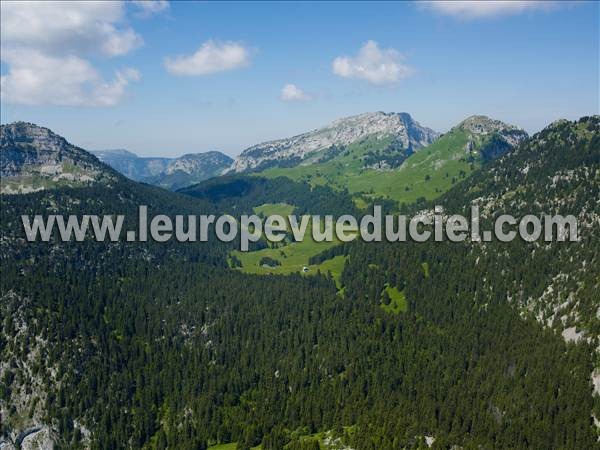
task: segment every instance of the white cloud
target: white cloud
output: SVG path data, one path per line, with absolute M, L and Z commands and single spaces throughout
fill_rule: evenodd
M 126 54 L 142 44 L 142 38 L 131 28 L 124 25 L 125 9 L 122 2 L 95 1 L 77 2 L 1 2 L 1 59 L 8 67 L 8 73 L 2 76 L 0 94 L 3 102 L 37 105 L 110 106 L 117 104 L 125 95 L 125 89 L 130 82 L 138 80 L 140 76 L 138 72 L 129 68 L 116 72 L 112 81 L 106 81 L 85 57 L 89 55 L 101 55 L 112 57 Z
M 284 101 L 303 101 L 310 100 L 311 96 L 306 93 L 295 85 L 293 84 L 286 84 L 282 89 L 280 98 Z
M 516 14 L 531 10 L 548 10 L 560 5 L 560 2 L 527 0 L 528 1 L 510 0 L 461 1 L 433 1 L 419 2 L 418 5 L 442 14 L 452 16 L 461 19 L 469 19 L 486 18 L 504 15 Z
M 237 69 L 248 65 L 250 61 L 250 51 L 240 43 L 234 42 L 221 42 L 210 40 L 202 44 L 200 48 L 193 54 L 189 56 L 179 56 L 165 59 L 165 66 L 168 72 L 174 75 L 196 76 Z
M 125 89 L 130 82 L 139 80 L 140 74 L 134 69 L 128 68 L 116 73 L 113 81 L 107 83 L 87 60 L 74 56 L 61 57 L 45 55 L 38 51 L 9 51 L 3 56 L 11 68 L 9 73 L 1 77 L 0 90 L 3 102 L 32 105 L 93 106 L 112 106 L 118 103 L 125 94 Z
M 403 63 L 404 58 L 399 52 L 392 48 L 386 49 L 380 49 L 377 42 L 370 40 L 362 46 L 355 57 L 342 56 L 335 58 L 332 64 L 332 69 L 335 74 L 347 78 L 351 78 L 364 79 L 375 85 L 395 84 L 400 80 L 408 77 L 414 73 L 413 69 Z
M 143 42 L 141 37 L 131 29 L 127 29 L 121 32 L 115 32 L 113 27 L 107 24 L 103 27 L 107 30 L 106 36 L 100 47 L 102 52 L 110 56 L 118 56 L 123 55 L 140 46 Z
M 125 95 L 126 93 L 125 89 L 131 81 L 139 81 L 141 78 L 141 73 L 137 70 L 129 67 L 116 72 L 114 80 L 110 83 L 103 82 L 95 86 L 90 100 L 90 104 L 94 104 L 98 106 L 112 106 L 118 104 Z
M 122 2 L 100 1 L 33 2 L 1 2 L 1 33 L 2 47 L 26 47 L 49 53 L 75 54 L 92 53 L 100 53 L 110 56 L 124 55 L 142 44 L 142 39 L 132 28 L 122 25 L 124 10 Z
M 164 11 L 169 8 L 169 2 L 166 0 L 132 0 L 132 3 L 136 6 L 141 9 L 142 15 L 146 16 L 150 16 Z

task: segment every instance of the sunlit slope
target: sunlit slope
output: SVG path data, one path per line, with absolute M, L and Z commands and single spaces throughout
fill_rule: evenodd
M 371 136 L 348 145 L 331 157 L 316 154 L 302 163 L 293 167 L 271 167 L 259 173 L 263 176 L 270 177 L 284 176 L 296 180 L 306 181 L 313 185 L 327 185 L 338 190 L 348 189 L 358 203 L 378 197 L 382 197 L 402 203 L 411 203 L 421 198 L 430 200 L 446 192 L 454 184 L 470 175 L 485 162 L 503 155 L 526 139 L 527 133 L 521 129 L 484 116 L 471 116 L 424 148 L 399 148 L 393 137 Z
M 271 177 L 285 176 L 292 179 L 307 181 L 314 185 L 325 184 L 338 190 L 346 189 L 356 196 L 383 197 L 406 203 L 412 202 L 421 197 L 432 199 L 447 191 L 454 183 L 470 174 L 480 166 L 481 158 L 477 152 L 465 150 L 470 139 L 467 132 L 457 129 L 448 133 L 429 146 L 409 156 L 399 168 L 393 169 L 364 168 L 364 160 L 369 153 L 381 154 L 390 143 L 390 139 L 369 139 L 352 145 L 340 156 L 325 163 L 285 168 L 272 168 L 261 173 L 262 176 Z
M 340 244 L 334 232 L 332 242 L 316 242 L 312 235 L 312 228 L 309 221 L 303 240 L 295 242 L 288 226 L 287 236 L 285 240 L 279 243 L 266 243 L 265 248 L 246 252 L 235 250 L 230 253 L 230 265 L 248 273 L 263 275 L 272 274 L 280 274 L 301 273 L 308 276 L 318 273 L 330 273 L 338 283 L 346 258 L 342 255 L 327 259 L 317 264 L 311 263 L 311 258 L 330 248 Z M 284 203 L 268 203 L 253 208 L 254 212 L 264 217 L 271 215 L 280 215 L 287 219 L 288 215 L 293 213 L 295 206 Z

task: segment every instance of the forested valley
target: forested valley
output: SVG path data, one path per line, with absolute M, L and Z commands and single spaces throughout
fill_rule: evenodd
M 338 285 L 329 273 L 255 276 L 228 267 L 228 254 L 236 245 L 212 239 L 205 243 L 25 242 L 20 224 L 20 214 L 125 214 L 133 221 L 139 204 L 148 204 L 152 212 L 168 214 L 241 214 L 265 202 L 292 202 L 300 213 L 356 214 L 356 206 L 346 192 L 281 178 L 268 180 L 255 176 L 222 177 L 173 193 L 117 177 L 111 187 L 63 188 L 20 196 L 3 194 L 0 225 L 1 295 L 0 371 L 1 435 L 29 426 L 31 418 L 52 425 L 61 448 L 205 449 L 218 444 L 235 443 L 237 449 L 324 449 L 319 433 L 328 433 L 330 446 L 367 450 L 419 448 L 599 449 L 594 417 L 600 417 L 600 397 L 594 394 L 591 375 L 598 366 L 600 242 L 598 224 L 600 189 L 600 118 L 554 124 L 498 160 L 488 164 L 435 201 L 403 206 L 406 212 L 428 209 L 439 203 L 452 213 L 462 213 L 475 201 L 484 210 L 482 228 L 499 213 L 578 214 L 582 239 L 575 243 L 448 243 L 349 243 L 316 257 L 323 260 L 343 254 L 346 262 Z M 568 325 L 584 331 L 588 339 L 568 343 L 560 333 Z M 390 313 L 388 288 L 402 295 L 406 311 Z M 572 292 L 578 301 L 561 307 Z M 385 209 L 400 209 L 387 201 Z

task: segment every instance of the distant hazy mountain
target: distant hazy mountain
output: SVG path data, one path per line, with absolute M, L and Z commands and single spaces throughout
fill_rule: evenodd
M 99 159 L 129 178 L 138 181 L 142 180 L 148 177 L 157 175 L 164 171 L 169 161 L 169 158 L 142 158 L 131 152 L 124 149 L 105 150 L 92 151 Z
M 27 122 L 17 122 L 0 126 L 0 173 L 1 177 L 0 188 L 2 193 L 24 193 L 62 186 L 78 186 L 87 185 L 99 182 L 106 184 L 118 176 L 113 170 L 102 163 L 94 156 L 84 150 L 69 143 L 65 139 L 48 129 Z
M 433 142 L 438 136 L 437 132 L 422 126 L 406 113 L 395 113 L 373 112 L 336 120 L 325 127 L 289 138 L 271 141 L 255 145 L 243 151 L 236 159 L 231 168 L 234 172 L 240 172 L 252 169 L 261 169 L 274 166 L 285 167 L 291 167 L 301 164 L 307 165 L 331 159 L 344 150 L 345 146 L 355 143 L 369 137 L 375 139 L 391 138 L 395 142 L 398 153 L 410 153 Z
M 177 158 L 149 157 L 140 157 L 124 149 L 117 149 L 113 150 L 102 150 L 93 152 L 98 158 L 131 179 L 145 182 L 173 190 L 194 184 L 220 174 L 231 165 L 233 161 L 230 157 L 222 153 L 215 151 L 193 154 L 187 154 Z

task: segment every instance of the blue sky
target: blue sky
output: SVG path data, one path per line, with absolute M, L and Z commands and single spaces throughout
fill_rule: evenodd
M 325 125 L 336 118 L 374 110 L 408 112 L 422 124 L 443 132 L 471 114 L 485 114 L 520 126 L 533 133 L 553 120 L 599 113 L 599 3 L 583 2 L 574 5 L 522 2 L 481 5 L 474 3 L 452 5 L 442 4 L 333 2 L 329 3 L 202 3 L 184 2 L 99 5 L 94 12 L 86 1 L 75 6 L 76 23 L 58 26 L 66 5 L 25 7 L 2 4 L 2 123 L 23 120 L 45 125 L 86 149 L 126 148 L 142 155 L 175 155 L 216 149 L 232 155 L 257 142 L 293 135 Z

